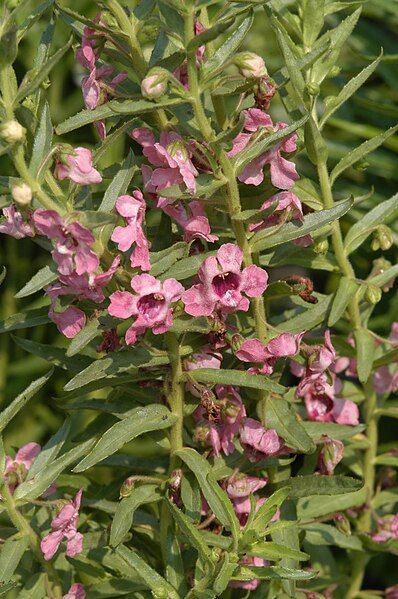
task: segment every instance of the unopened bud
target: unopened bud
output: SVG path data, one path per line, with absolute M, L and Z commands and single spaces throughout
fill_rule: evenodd
M 381 299 L 382 296 L 382 292 L 380 288 L 374 285 L 368 285 L 366 289 L 365 296 L 366 301 L 371 304 L 374 305 L 378 303 Z
M 160 587 L 156 589 L 153 589 L 152 591 L 152 595 L 154 598 L 155 599 L 167 599 L 168 597 L 168 591 L 164 587 Z
M 327 239 L 317 241 L 313 246 L 313 249 L 315 253 L 322 255 L 326 254 L 329 248 L 329 243 Z
M 24 141 L 26 133 L 26 129 L 16 120 L 10 120 L 5 122 L 0 125 L 0 138 L 7 142 L 7 143 L 12 144 Z
M 332 78 L 337 76 L 339 75 L 341 71 L 341 67 L 334 65 L 329 71 L 327 75 L 328 78 Z
M 175 491 L 179 490 L 179 489 L 181 485 L 182 474 L 182 470 L 180 469 L 175 469 L 171 474 L 169 481 L 169 485 L 172 490 Z
M 148 99 L 155 99 L 159 98 L 165 94 L 167 88 L 169 73 L 164 69 L 155 68 L 157 69 L 151 69 L 146 76 L 142 81 L 141 86 L 141 92 L 144 97 Z
M 380 225 L 377 230 L 377 231 L 380 247 L 383 251 L 390 249 L 393 244 L 393 237 L 391 229 L 388 226 L 384 225 Z
M 354 169 L 360 172 L 366 171 L 367 169 L 370 165 L 366 160 L 360 160 L 354 165 Z
M 221 555 L 221 551 L 222 551 L 220 548 L 214 547 L 211 552 L 210 557 L 210 558 L 213 563 L 217 563 L 219 560 Z
M 19 205 L 24 206 L 30 204 L 32 200 L 32 189 L 26 183 L 22 182 L 15 183 L 12 188 L 12 196 L 14 201 Z
M 313 82 L 309 82 L 306 87 L 309 95 L 314 96 L 318 95 L 320 92 L 320 87 L 317 83 Z
M 120 489 L 120 498 L 125 498 L 130 496 L 134 489 L 135 483 L 134 477 L 130 477 L 125 480 Z
M 259 78 L 264 77 L 268 74 L 263 58 L 256 54 L 252 52 L 242 52 L 237 55 L 234 59 L 234 63 L 238 68 L 241 74 L 246 78 Z
M 342 533 L 348 535 L 352 534 L 351 533 L 351 528 L 350 523 L 347 517 L 343 514 L 339 513 L 334 516 L 334 518 L 335 524 L 337 529 Z

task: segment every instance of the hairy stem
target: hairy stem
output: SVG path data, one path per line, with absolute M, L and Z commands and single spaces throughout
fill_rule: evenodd
M 171 427 L 170 434 L 171 453 L 183 447 L 183 427 L 184 405 L 184 383 L 182 380 L 182 367 L 179 349 L 179 341 L 173 333 L 169 332 L 165 334 L 171 369 L 171 378 L 166 389 L 168 402 L 172 412 L 177 418 L 175 424 Z M 172 454 L 170 466 L 170 473 L 178 464 L 178 460 Z

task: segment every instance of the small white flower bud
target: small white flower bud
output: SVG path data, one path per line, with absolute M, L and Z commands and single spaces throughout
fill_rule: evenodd
M 17 204 L 22 205 L 27 205 L 31 203 L 32 199 L 32 190 L 26 183 L 22 182 L 15 183 L 12 187 L 12 195 L 13 199 Z
M 236 56 L 234 60 L 234 64 L 239 68 L 241 74 L 246 78 L 259 78 L 263 77 L 267 75 L 267 70 L 263 58 L 252 52 L 242 52 Z
M 25 139 L 26 130 L 18 121 L 14 120 L 10 120 L 3 123 L 0 127 L 0 138 L 10 144 L 21 142 Z
M 161 97 L 165 93 L 167 89 L 168 77 L 168 73 L 163 69 L 151 69 L 147 75 L 142 81 L 141 86 L 141 92 L 144 98 L 151 99 L 156 99 Z

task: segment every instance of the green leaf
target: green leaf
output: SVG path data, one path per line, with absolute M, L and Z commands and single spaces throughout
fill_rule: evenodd
M 198 382 L 212 384 L 222 384 L 246 387 L 251 388 L 272 391 L 276 393 L 284 393 L 287 389 L 263 375 L 254 375 L 244 371 L 224 369 L 204 369 L 191 370 L 186 376 L 187 379 L 193 379 Z
M 104 212 L 108 212 L 112 211 L 119 196 L 126 193 L 131 180 L 134 174 L 138 169 L 137 164 L 136 166 L 134 154 L 131 149 L 120 168 L 107 189 L 98 210 Z
M 129 497 L 124 498 L 118 503 L 114 517 L 111 526 L 109 543 L 113 548 L 120 544 L 128 533 L 133 523 L 134 514 L 138 507 L 143 504 L 156 502 L 160 500 L 162 496 L 158 489 L 158 485 L 151 484 L 149 485 L 142 485 L 134 489 Z
M 191 519 L 173 504 L 170 500 L 166 499 L 167 506 L 178 526 L 189 542 L 197 551 L 202 560 L 209 561 L 211 551 L 203 539 L 202 534 L 193 523 Z
M 348 439 L 364 431 L 366 427 L 362 424 L 355 426 L 344 425 L 328 422 L 304 421 L 301 424 L 311 438 L 315 441 L 320 440 L 322 436 L 326 435 L 333 439 L 342 440 Z
M 13 538 L 7 539 L 2 546 L 2 549 L 0 555 L 0 583 L 3 584 L 8 583 L 11 579 L 29 544 L 29 540 L 28 536 L 24 536 L 17 539 Z
M 225 42 L 219 47 L 211 58 L 203 63 L 201 70 L 201 74 L 205 80 L 217 74 L 223 67 L 225 63 L 237 50 L 244 40 L 252 25 L 253 21 L 253 13 L 246 17 L 235 31 L 231 34 L 229 34 Z
M 390 407 L 380 408 L 375 411 L 375 416 L 380 417 L 382 416 L 387 417 L 398 419 L 398 406 L 396 407 Z
M 358 491 L 341 494 L 341 491 L 331 495 L 324 496 L 324 500 L 320 501 L 319 497 L 311 497 L 299 500 L 297 506 L 297 514 L 299 519 L 306 521 L 310 519 L 316 518 L 336 512 L 343 511 L 351 507 L 362 505 L 366 500 L 366 490 L 364 487 Z M 334 476 L 329 478 L 335 478 Z
M 357 222 L 352 225 L 347 234 L 344 241 L 344 245 L 347 255 L 351 253 L 360 246 L 378 225 L 386 223 L 393 219 L 398 211 L 398 193 L 389 199 L 376 205 L 373 209 L 363 215 Z
M 34 381 L 10 404 L 0 413 L 0 432 L 2 432 L 9 423 L 16 415 L 35 395 L 45 384 L 53 374 L 53 368 L 47 374 Z
M 41 269 L 31 278 L 29 282 L 25 284 L 21 290 L 15 294 L 15 297 L 19 299 L 26 297 L 42 289 L 56 280 L 58 276 L 54 266 L 46 266 Z
M 287 223 L 282 226 L 277 225 L 256 233 L 249 242 L 254 252 L 259 252 L 264 250 L 299 238 L 335 221 L 348 212 L 353 203 L 352 199 L 348 199 L 336 203 L 334 207 L 329 209 L 313 212 L 305 216 L 302 223 L 292 222 Z
M 136 571 L 147 587 L 151 589 L 159 595 L 173 599 L 179 599 L 179 596 L 176 590 L 161 576 L 144 561 L 138 554 L 124 546 L 119 546 L 115 551 L 116 554 L 122 558 L 129 567 Z
M 50 110 L 48 103 L 45 101 L 42 111 L 38 128 L 35 135 L 32 152 L 32 157 L 29 166 L 29 170 L 33 177 L 37 178 L 40 168 L 44 163 L 51 149 L 53 133 Z
M 138 436 L 147 432 L 166 429 L 173 425 L 177 418 L 165 406 L 154 404 L 143 407 L 139 407 L 132 410 L 130 416 L 115 424 L 105 432 L 87 456 L 74 468 L 74 472 L 81 472 L 86 470 L 117 451 L 125 444 L 129 442 Z
M 194 255 L 183 259 L 176 262 L 165 272 L 160 276 L 161 281 L 167 278 L 174 278 L 180 281 L 189 278 L 197 273 L 198 269 L 206 258 L 211 255 L 215 255 L 216 251 L 213 251 L 202 254 Z
M 45 344 L 35 342 L 28 339 L 13 336 L 14 342 L 20 347 L 26 351 L 47 361 L 55 365 L 70 371 L 71 372 L 80 372 L 90 364 L 91 364 L 91 359 L 81 354 L 73 357 L 67 357 L 65 349 Z
M 237 175 L 241 173 L 247 164 L 276 144 L 282 141 L 303 126 L 310 116 L 307 115 L 296 121 L 287 127 L 269 135 L 263 139 L 257 141 L 249 146 L 237 155 L 235 165 Z
M 320 324 L 325 320 L 330 308 L 334 296 L 326 296 L 310 307 L 306 310 L 287 320 L 278 325 L 278 330 L 289 332 L 295 334 L 312 329 Z
M 222 594 L 228 586 L 232 576 L 235 572 L 239 565 L 235 562 L 230 561 L 229 555 L 226 551 L 223 556 L 222 561 L 221 567 L 217 572 L 213 588 L 217 595 L 218 596 Z
M 362 482 L 354 478 L 342 475 L 334 475 L 333 477 L 325 475 L 309 475 L 305 476 L 298 476 L 290 478 L 278 483 L 279 488 L 286 486 L 290 487 L 289 497 L 294 498 L 308 497 L 314 495 L 329 495 L 341 493 L 352 493 L 359 490 L 362 486 Z
M 359 381 L 365 384 L 371 373 L 376 348 L 374 336 L 366 329 L 362 328 L 355 331 L 354 332 L 357 360 L 357 368 Z
M 15 99 L 15 103 L 19 103 L 26 97 L 34 92 L 47 78 L 52 69 L 55 67 L 72 45 L 73 37 L 72 35 L 67 42 L 44 63 L 39 69 L 34 68 L 27 72 L 19 88 Z
M 233 580 L 248 581 L 255 579 L 266 580 L 307 580 L 315 577 L 317 573 L 313 571 L 299 570 L 279 566 L 257 567 L 250 568 L 245 566 L 241 566 L 236 574 L 232 578 Z
M 96 337 L 101 334 L 103 328 L 99 318 L 93 318 L 87 323 L 71 341 L 66 353 L 67 357 L 73 356 L 77 354 L 85 347 Z
M 398 467 L 398 456 L 397 456 L 392 453 L 386 453 L 378 455 L 374 460 L 374 463 L 378 465 L 382 465 L 389 466 Z
M 189 448 L 184 448 L 173 453 L 188 465 L 189 469 L 195 474 L 202 492 L 211 509 L 223 526 L 232 532 L 233 536 L 237 538 L 239 535 L 239 524 L 231 503 L 227 495 L 212 477 L 212 470 L 210 464 L 196 450 Z
M 251 556 L 256 556 L 267 560 L 274 561 L 281 559 L 292 559 L 298 561 L 307 561 L 310 557 L 308 554 L 270 541 L 271 542 L 260 542 L 250 546 L 247 550 L 247 554 Z
M 334 545 L 341 548 L 354 550 L 358 551 L 362 551 L 362 544 L 358 537 L 344 534 L 336 529 L 335 527 L 328 524 L 320 523 L 311 524 L 305 525 L 306 537 L 306 541 L 316 547 L 321 545 Z
M 267 398 L 265 406 L 265 417 L 267 428 L 275 429 L 278 435 L 282 437 L 288 446 L 304 453 L 309 453 L 315 451 L 315 445 L 299 421 L 295 412 L 288 402 L 280 398 L 275 398 L 271 396 Z
M 216 23 L 214 26 L 204 30 L 203 32 L 193 37 L 188 44 L 187 49 L 187 53 L 192 52 L 201 46 L 206 44 L 211 41 L 220 37 L 221 34 L 225 31 L 236 21 L 232 18 Z
M 0 322 L 0 334 L 5 332 L 39 326 L 51 322 L 48 316 L 48 307 L 37 309 L 15 314 Z
M 44 493 L 52 483 L 57 480 L 61 473 L 65 473 L 66 469 L 72 464 L 78 460 L 92 448 L 96 440 L 91 438 L 74 447 L 59 457 L 44 469 L 40 471 L 32 478 L 20 484 L 17 488 L 14 494 L 14 498 L 19 500 L 30 501 L 35 499 Z
M 350 78 L 348 82 L 340 91 L 337 96 L 329 97 L 327 103 L 326 107 L 320 122 L 320 127 L 322 127 L 334 112 L 355 93 L 372 74 L 376 69 L 383 55 L 382 51 L 378 58 L 360 72 L 356 77 Z
M 304 7 L 302 19 L 303 21 L 303 38 L 304 46 L 311 49 L 313 45 L 322 29 L 324 22 L 324 16 L 325 0 L 306 0 Z
M 331 308 L 328 320 L 328 326 L 331 327 L 342 317 L 348 305 L 358 290 L 360 286 L 356 281 L 344 276 L 340 280 L 339 285 L 334 297 Z
M 284 487 L 273 493 L 257 510 L 251 523 L 248 527 L 249 530 L 254 530 L 260 534 L 264 532 L 271 519 L 289 495 L 290 491 L 290 487 Z
M 334 168 L 330 175 L 332 185 L 340 175 L 348 168 L 360 160 L 365 156 L 377 148 L 398 131 L 398 125 L 390 128 L 381 134 L 376 136 L 365 142 L 344 156 Z
M 163 273 L 173 266 L 175 263 L 186 255 L 188 250 L 188 244 L 185 242 L 178 242 L 170 247 L 158 252 L 151 252 L 150 257 L 151 269 L 150 274 L 156 277 Z
M 40 454 L 37 456 L 29 470 L 27 475 L 26 480 L 30 480 L 55 460 L 55 459 L 59 453 L 68 437 L 71 427 L 71 419 L 68 417 L 57 431 L 42 448 Z
M 158 101 L 156 103 L 145 100 L 113 100 L 97 107 L 93 110 L 87 109 L 83 110 L 79 113 L 67 119 L 56 127 L 56 131 L 57 135 L 62 135 L 96 121 L 118 116 L 129 115 L 140 115 L 160 108 L 171 107 L 182 103 L 186 101 L 179 98 L 175 99 L 170 98 Z

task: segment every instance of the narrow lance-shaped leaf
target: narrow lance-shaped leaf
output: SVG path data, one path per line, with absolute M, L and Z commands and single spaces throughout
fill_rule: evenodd
M 59 453 L 68 437 L 71 427 L 71 420 L 68 416 L 59 429 L 48 441 L 42 448 L 41 452 L 36 458 L 29 470 L 27 475 L 26 480 L 30 480 L 37 474 L 52 463 Z
M 10 538 L 6 540 L 2 546 L 2 549 L 0 555 L 0 583 L 4 584 L 10 581 L 22 558 L 29 544 L 29 539 L 27 535 L 19 538 Z
M 38 128 L 35 135 L 32 153 L 32 157 L 29 166 L 29 170 L 34 177 L 37 177 L 41 166 L 50 152 L 53 132 L 49 104 L 46 102 L 43 107 Z
M 298 476 L 287 479 L 278 484 L 278 487 L 290 486 L 289 496 L 293 498 L 308 497 L 314 495 L 331 495 L 335 493 L 352 493 L 359 490 L 362 486 L 362 482 L 354 478 L 342 475 L 326 476 L 328 475 L 309 475 L 305 476 Z
M 336 203 L 334 207 L 326 210 L 316 211 L 305 216 L 302 223 L 296 223 L 290 222 L 282 226 L 278 225 L 269 228 L 254 235 L 250 243 L 253 251 L 257 252 L 291 241 L 308 234 L 336 220 L 345 214 L 349 210 L 352 205 L 352 200 L 348 199 L 340 202 Z
M 328 322 L 328 326 L 333 326 L 342 316 L 351 300 L 359 288 L 359 284 L 354 280 L 347 277 L 341 277 L 337 291 L 333 300 Z
M 171 426 L 176 420 L 176 416 L 171 413 L 165 406 L 154 404 L 147 406 L 137 408 L 133 410 L 130 416 L 115 424 L 101 437 L 92 450 L 74 469 L 75 472 L 81 472 L 89 468 L 117 451 L 126 443 L 144 433 L 157 430 L 162 430 Z
M 47 374 L 34 381 L 9 405 L 0 413 L 0 433 L 7 425 L 16 415 L 35 395 L 45 384 L 53 374 L 53 368 Z
M 136 509 L 143 504 L 156 502 L 160 500 L 162 496 L 158 489 L 157 485 L 152 484 L 150 485 L 143 485 L 133 490 L 130 496 L 122 499 L 117 506 L 115 514 L 111 524 L 110 539 L 110 546 L 115 547 L 121 543 L 129 531 L 132 525 Z
M 135 172 L 138 168 L 135 163 L 135 158 L 133 152 L 130 151 L 105 193 L 99 208 L 100 211 L 109 212 L 114 208 L 117 198 L 121 195 L 125 194 L 132 178 Z
M 365 383 L 368 379 L 371 373 L 376 347 L 374 336 L 366 329 L 362 328 L 354 332 L 356 350 L 357 360 L 357 369 L 360 382 Z
M 304 47 L 311 48 L 316 40 L 324 24 L 324 10 L 325 0 L 306 0 L 303 12 L 303 37 Z
M 292 559 L 298 561 L 304 561 L 308 560 L 310 556 L 303 552 L 272 542 L 261 542 L 250 546 L 247 550 L 248 555 L 260 557 L 267 560 L 274 561 L 282 559 Z
M 36 273 L 24 287 L 20 291 L 16 293 L 15 297 L 19 299 L 26 297 L 42 289 L 57 279 L 57 273 L 54 266 L 45 266 Z
M 48 308 L 41 308 L 39 309 L 31 310 L 24 312 L 15 314 L 0 322 L 0 333 L 7 333 L 11 331 L 39 326 L 51 322 L 48 316 Z
M 253 375 L 243 371 L 224 369 L 197 369 L 189 372 L 186 376 L 187 379 L 191 378 L 198 382 L 212 384 L 222 384 L 246 387 L 251 388 L 272 391 L 276 393 L 284 393 L 286 388 L 262 375 Z
M 176 522 L 183 533 L 193 547 L 197 550 L 200 557 L 206 561 L 208 561 L 211 553 L 209 548 L 202 537 L 202 533 L 198 530 L 189 517 L 187 516 L 170 501 L 167 500 L 167 506 Z
M 288 402 L 280 398 L 268 397 L 265 406 L 265 416 L 267 428 L 275 429 L 279 436 L 281 436 L 288 446 L 296 449 L 301 452 L 308 453 L 315 450 L 315 445 L 302 426 L 297 418 L 293 408 L 289 404 Z
M 332 185 L 340 175 L 348 168 L 357 162 L 384 143 L 384 141 L 393 135 L 398 131 L 398 124 L 394 127 L 392 127 L 383 133 L 372 138 L 345 155 L 333 169 L 330 176 Z

